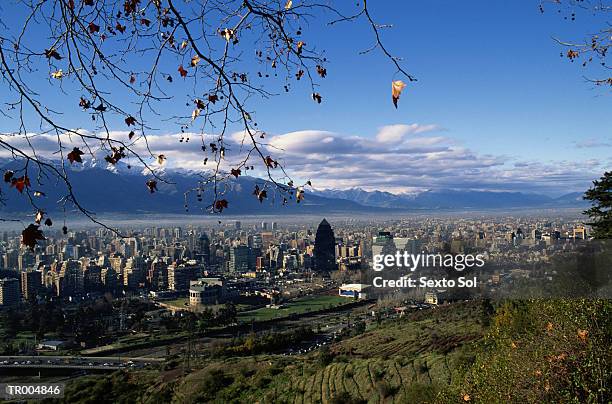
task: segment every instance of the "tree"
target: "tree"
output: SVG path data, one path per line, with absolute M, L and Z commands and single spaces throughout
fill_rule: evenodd
M 603 173 L 605 174 L 598 180 L 593 181 L 593 187 L 585 192 L 584 199 L 591 201 L 592 205 L 588 210 L 584 211 L 584 214 L 590 217 L 592 221 L 588 223 L 593 229 L 593 237 L 599 239 L 612 239 L 612 171 Z
M 612 43 L 612 27 L 608 19 L 609 14 L 612 10 L 612 2 L 608 0 L 591 1 L 577 0 L 543 0 L 540 4 L 539 9 L 543 13 L 550 7 L 570 23 L 583 18 L 588 18 L 594 28 L 583 37 L 572 41 L 565 40 L 553 37 L 555 41 L 567 50 L 559 55 L 566 58 L 572 63 L 577 62 L 585 69 L 584 79 L 598 86 L 607 86 L 612 87 L 612 76 L 610 76 L 610 67 L 607 63 L 608 52 Z
M 64 196 L 57 202 L 65 213 L 80 212 L 96 223 L 106 227 L 78 198 L 71 169 L 89 163 L 106 164 L 112 167 L 141 170 L 149 176 L 142 186 L 153 195 L 161 184 L 170 182 L 164 170 L 168 157 L 154 149 L 162 141 L 198 144 L 200 180 L 185 195 L 185 207 L 195 199 L 206 202 L 205 210 L 220 213 L 232 204 L 224 196 L 228 181 L 258 168 L 264 180 L 252 192 L 260 202 L 272 195 L 283 203 L 303 200 L 306 184 L 295 184 L 285 171 L 283 161 L 273 156 L 275 150 L 266 144 L 266 133 L 260 129 L 252 103 L 283 91 L 292 92 L 300 80 L 306 83 L 313 102 L 320 104 L 324 98 L 319 91 L 319 82 L 327 76 L 328 60 L 320 45 L 311 40 L 321 21 L 330 25 L 362 21 L 371 27 L 374 45 L 365 51 L 380 50 L 406 80 L 415 81 L 381 43 L 381 29 L 388 27 L 374 22 L 366 0 L 342 5 L 308 0 L 196 0 L 192 1 L 170 0 L 63 0 L 32 2 L 16 0 L 0 13 L 0 74 L 2 78 L 0 97 L 6 106 L 0 112 L 13 127 L 0 135 L 0 150 L 16 164 L 4 173 L 4 188 L 0 188 L 0 200 L 13 190 L 33 208 L 36 225 L 26 234 L 30 247 L 44 237 L 38 227 L 42 223 L 52 225 L 42 204 L 45 186 L 61 187 Z M 397 79 L 393 84 L 393 102 L 395 106 L 404 83 Z M 167 135 L 158 126 L 172 124 L 180 135 Z M 47 150 L 41 150 L 37 142 L 40 138 L 46 142 Z

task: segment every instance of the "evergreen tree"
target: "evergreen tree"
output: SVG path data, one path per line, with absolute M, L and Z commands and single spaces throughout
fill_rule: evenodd
M 593 229 L 593 237 L 599 239 L 612 239 L 612 171 L 607 171 L 600 179 L 592 182 L 594 187 L 585 192 L 584 199 L 592 202 L 592 207 L 585 211 L 584 214 L 588 215 L 592 221 L 588 223 Z

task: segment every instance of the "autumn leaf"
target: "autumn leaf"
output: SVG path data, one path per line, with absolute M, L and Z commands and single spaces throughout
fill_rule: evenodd
M 74 147 L 72 151 L 68 153 L 67 157 L 71 164 L 75 162 L 82 163 L 82 158 L 80 157 L 84 154 L 78 147 Z
M 147 186 L 150 192 L 151 193 L 155 193 L 153 192 L 157 191 L 157 181 L 151 179 L 146 182 L 146 186 Z
M 571 49 L 569 51 L 568 49 L 566 56 L 571 60 L 573 60 L 579 57 L 579 52 Z
M 68 232 L 68 228 L 65 226 L 63 226 L 62 228 L 62 232 L 65 236 Z
M 194 120 L 200 115 L 201 111 L 199 108 L 195 108 L 192 112 L 192 121 Z
M 40 191 L 34 191 L 33 194 L 36 197 L 43 197 L 47 195 L 44 192 Z
M 147 26 L 145 27 L 149 27 L 151 22 L 151 21 L 145 18 L 142 18 L 140 22 L 141 24 Z
M 84 109 L 89 109 L 91 105 L 91 102 L 84 98 L 85 97 L 80 97 L 79 106 L 83 108 Z
M 4 172 L 3 176 L 4 182 L 8 182 L 7 183 L 11 182 L 12 178 L 13 178 L 14 172 L 10 170 L 8 170 Z
M 184 40 L 181 42 L 180 49 L 184 49 L 188 46 L 188 42 L 185 40 Z
M 88 26 L 88 29 L 91 35 L 92 34 L 99 32 L 100 28 L 98 25 L 93 22 L 90 22 Z
M 581 342 L 586 343 L 587 341 L 588 334 L 588 330 L 578 330 L 577 332 L 578 338 L 579 338 Z
M 49 218 L 47 218 L 44 223 L 47 226 L 52 226 L 52 224 L 53 224 L 51 219 Z
M 285 5 L 285 10 L 287 10 L 291 9 L 292 5 L 292 0 L 287 0 L 286 4 Z
M 469 394 L 464 394 L 462 397 L 463 401 L 467 402 L 471 401 L 471 398 Z
M 267 167 L 274 168 L 275 168 L 278 166 L 278 162 L 274 160 L 269 156 L 266 156 L 265 160 L 264 158 L 264 161 Z
M 128 126 L 135 125 L 137 121 L 136 120 L 134 117 L 130 116 L 129 115 L 126 119 L 125 117 L 125 122 L 127 125 Z
M 305 45 L 306 44 L 302 41 L 298 41 L 297 46 L 297 53 L 299 56 L 302 52 L 302 49 Z
M 546 330 L 549 332 L 553 330 L 554 327 L 553 324 L 554 323 L 548 322 L 546 326 Z
M 134 84 L 136 80 L 135 76 L 133 74 L 131 75 L 129 80 L 130 84 Z
M 190 61 L 192 67 L 196 67 L 200 61 L 201 59 L 198 55 L 194 55 L 191 59 L 191 63 Z
M 224 199 L 222 199 L 216 201 L 214 206 L 216 210 L 217 210 L 222 213 L 223 209 L 228 208 L 228 201 Z
M 317 72 L 322 78 L 325 78 L 327 73 L 327 70 L 321 66 L 319 65 L 316 66 Z
M 63 77 L 63 73 L 62 69 L 60 69 L 51 73 L 51 77 L 55 79 L 61 79 Z
M 406 86 L 406 85 L 403 81 L 399 80 L 392 82 L 392 100 L 395 107 L 396 108 L 397 108 L 397 104 L 400 97 L 401 93 Z
M 115 27 L 120 33 L 124 33 L 126 29 L 126 27 L 122 25 L 118 22 L 117 23 Z
M 163 165 L 164 164 L 166 160 L 166 156 L 163 154 L 161 154 L 157 156 L 157 162 L 159 165 Z
M 36 245 L 38 240 L 46 240 L 42 232 L 39 228 L 39 225 L 31 224 L 26 228 L 22 232 L 22 238 L 21 243 L 27 246 L 33 250 Z
M 234 31 L 231 29 L 227 28 L 218 32 L 223 38 L 224 36 L 225 40 L 229 42 L 234 36 Z
M 112 154 L 110 155 L 105 156 L 105 160 L 109 163 L 114 165 L 115 164 L 122 158 L 126 157 L 125 153 L 124 152 L 124 147 L 118 147 L 120 148 L 112 147 Z
M 217 100 L 218 102 L 218 96 L 215 94 L 212 94 L 208 95 L 208 101 L 214 104 L 215 104 Z
M 57 51 L 53 48 L 49 49 L 45 49 L 45 51 L 44 52 L 47 59 L 53 58 L 57 60 L 61 60 L 62 58 Z
M 130 131 L 128 135 L 129 140 L 130 140 L 135 136 L 135 132 L 134 131 Z
M 319 105 L 322 101 L 322 96 L 318 93 L 313 93 L 312 96 L 313 100 L 315 100 Z
M 35 215 L 35 223 L 40 224 L 44 216 L 44 211 L 40 210 L 38 210 Z
M 300 203 L 300 201 L 304 200 L 304 190 L 302 188 L 298 188 L 296 192 L 296 199 L 297 203 Z
M 231 175 L 235 176 L 237 178 L 241 175 L 241 171 L 238 167 L 238 169 L 231 169 Z
M 260 189 L 258 185 L 255 185 L 255 188 L 253 193 L 259 200 L 261 204 L 263 201 L 263 199 L 267 198 L 267 191 L 264 189 Z
M 24 188 L 29 187 L 30 185 L 30 181 L 28 177 L 26 176 L 22 176 L 18 178 L 12 178 L 11 181 L 11 187 L 15 187 L 20 193 L 23 193 Z
M 182 65 L 181 64 L 178 68 L 178 70 L 180 74 L 181 77 L 186 77 L 187 75 L 187 70 L 184 69 Z

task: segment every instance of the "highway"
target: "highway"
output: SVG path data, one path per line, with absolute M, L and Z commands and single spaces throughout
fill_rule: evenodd
M 108 357 L 63 356 L 23 356 L 15 355 L 13 356 L 0 356 L 0 369 L 20 368 L 27 369 L 59 369 L 106 370 L 110 371 L 129 368 L 142 368 L 157 365 L 163 362 L 163 359 L 158 358 L 122 357 L 118 356 Z

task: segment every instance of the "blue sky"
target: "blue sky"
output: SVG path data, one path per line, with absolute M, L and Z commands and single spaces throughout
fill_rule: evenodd
M 312 102 L 306 82 L 294 83 L 293 92 L 286 94 L 278 87 L 279 95 L 267 100 L 255 100 L 250 104 L 260 128 L 277 138 L 270 141 L 287 147 L 285 158 L 289 166 L 297 159 L 306 160 L 294 165 L 293 174 L 300 178 L 321 177 L 320 186 L 334 188 L 358 186 L 402 192 L 420 189 L 451 186 L 476 188 L 480 182 L 486 188 L 504 190 L 513 189 L 555 193 L 583 189 L 595 175 L 612 166 L 612 122 L 610 89 L 592 87 L 582 76 L 600 74 L 601 70 L 586 69 L 559 56 L 566 51 L 551 38 L 579 41 L 603 24 L 601 17 L 579 12 L 575 21 L 565 20 L 569 12 L 558 13 L 551 3 L 544 4 L 545 14 L 540 13 L 537 1 L 401 1 L 371 2 L 370 9 L 375 21 L 393 26 L 382 30 L 382 40 L 391 53 L 402 58 L 403 67 L 419 79 L 404 90 L 397 110 L 392 106 L 390 93 L 391 81 L 402 77 L 378 49 L 364 55 L 358 53 L 372 46 L 374 38 L 370 27 L 364 20 L 327 26 L 328 16 L 319 16 L 303 29 L 307 46 L 315 44 L 328 56 L 328 77 L 319 81 L 323 104 Z M 174 140 L 172 147 L 160 140 L 159 145 L 166 155 L 176 154 L 175 165 L 193 168 Z M 417 176 L 403 175 L 390 180 L 390 166 L 378 163 L 392 153 L 397 170 L 406 172 L 421 167 L 427 168 Z M 55 87 L 43 89 L 42 95 L 57 105 L 65 104 L 67 98 Z M 378 141 L 390 130 L 401 130 L 398 140 L 406 143 L 400 152 L 391 143 Z M 63 117 L 74 128 L 88 124 L 88 116 L 74 112 Z M 188 114 L 180 97 L 166 110 L 173 113 Z M 176 125 L 159 121 L 155 125 L 162 133 L 177 133 Z M 14 122 L 0 116 L 0 128 L 9 132 Z M 323 140 L 342 146 L 319 149 L 312 145 Z M 7 21 L 16 10 L 4 4 L 2 20 Z M 358 174 L 360 170 L 377 171 L 374 181 Z M 447 149 L 442 159 L 436 154 L 440 149 L 422 149 L 433 145 Z M 175 60 L 164 65 L 167 71 L 176 73 Z M 368 164 L 362 164 L 367 148 L 373 149 Z M 178 94 L 183 84 L 175 77 L 173 90 Z M 118 131 L 127 129 L 117 120 L 112 128 Z M 497 183 L 487 183 L 488 177 L 501 178 Z M 118 92 L 120 88 L 109 84 L 108 91 Z M 447 179 L 436 179 L 443 170 Z M 43 87 L 46 82 L 32 79 Z

